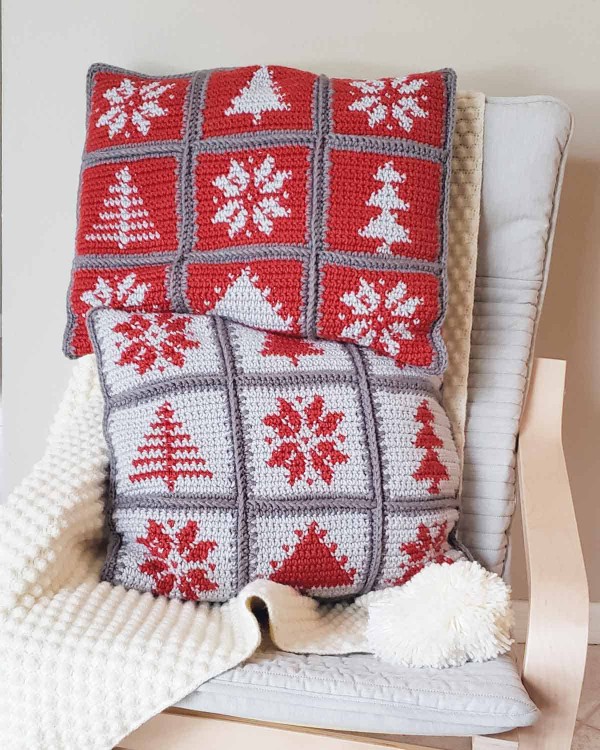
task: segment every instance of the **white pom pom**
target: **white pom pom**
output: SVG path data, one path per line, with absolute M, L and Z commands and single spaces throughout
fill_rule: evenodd
M 373 653 L 387 662 L 414 667 L 434 667 L 438 668 L 462 665 L 469 661 L 486 661 L 508 651 L 512 643 L 510 632 L 513 622 L 510 600 L 510 589 L 500 577 L 486 570 L 476 562 L 458 561 L 452 564 L 432 564 L 427 566 L 403 586 L 374 593 L 368 607 L 367 639 Z

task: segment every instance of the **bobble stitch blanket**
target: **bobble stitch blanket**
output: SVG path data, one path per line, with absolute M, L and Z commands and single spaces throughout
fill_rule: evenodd
M 0 587 L 0 716 L 0 746 L 17 750 L 55 750 L 77 748 L 107 750 L 144 721 L 182 698 L 203 682 L 248 658 L 261 643 L 258 623 L 247 607 L 247 597 L 256 596 L 268 603 L 274 639 L 281 649 L 300 652 L 343 653 L 366 650 L 363 596 L 351 605 L 317 606 L 314 601 L 272 581 L 253 582 L 255 588 L 220 606 L 157 597 L 99 581 L 106 550 L 101 546 L 108 451 L 102 430 L 103 401 L 93 357 L 85 357 L 77 364 L 50 433 L 45 454 L 3 507 L 0 528 L 0 561 L 4 573 Z M 477 239 L 484 96 L 464 93 L 458 97 L 452 176 L 450 260 L 457 254 L 456 265 L 474 273 Z M 454 346 L 448 374 L 454 387 L 444 397 L 455 431 L 464 419 L 464 392 L 468 361 L 468 341 Z M 471 298 L 457 295 L 461 305 L 451 305 L 444 325 L 449 337 L 470 319 Z M 450 288 L 457 279 L 450 274 Z
M 449 70 L 374 80 L 333 79 L 279 66 L 255 66 L 155 78 L 97 64 L 89 70 L 87 136 L 81 174 L 75 261 L 69 295 L 65 350 L 72 357 L 92 352 L 85 326 L 85 313 L 100 305 L 131 310 L 212 313 L 264 329 L 361 344 L 393 358 L 408 371 L 440 375 L 447 361 L 440 331 L 446 304 L 445 276 L 450 148 L 453 128 L 455 75 Z

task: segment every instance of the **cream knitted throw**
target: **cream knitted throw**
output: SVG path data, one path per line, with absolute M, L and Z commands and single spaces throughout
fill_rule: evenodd
M 364 611 L 368 595 L 352 605 L 324 608 L 290 589 L 268 582 L 253 582 L 234 600 L 219 607 L 159 598 L 98 582 L 102 560 L 102 501 L 108 458 L 102 431 L 103 402 L 92 356 L 78 361 L 50 433 L 45 454 L 2 509 L 0 528 L 0 562 L 3 572 L 0 597 L 0 745 L 8 750 L 109 749 L 144 721 L 185 696 L 203 682 L 248 658 L 258 648 L 262 634 L 248 603 L 256 595 L 269 606 L 275 642 L 287 650 L 339 653 L 366 650 Z M 478 94 L 462 94 L 458 97 L 451 194 L 449 264 L 461 273 L 450 271 L 450 304 L 444 332 L 451 346 L 445 401 L 458 437 L 464 424 L 469 331 L 477 240 L 484 97 Z

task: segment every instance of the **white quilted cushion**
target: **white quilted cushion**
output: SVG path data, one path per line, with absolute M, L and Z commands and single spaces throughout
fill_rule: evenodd
M 338 656 L 301 655 L 267 651 L 256 655 L 243 665 L 209 681 L 177 705 L 182 708 L 254 719 L 333 729 L 396 734 L 464 735 L 492 733 L 532 724 L 537 716 L 537 710 L 522 686 L 516 667 L 508 655 L 488 662 L 447 669 L 418 669 L 386 665 L 371 655 L 361 654 Z
M 515 445 L 533 350 L 534 338 L 546 283 L 565 153 L 571 131 L 571 115 L 563 103 L 548 97 L 494 98 L 486 100 L 482 196 L 477 271 L 470 359 L 470 371 L 465 440 L 465 456 L 460 538 L 480 562 L 499 574 L 503 572 L 507 541 L 506 533 L 514 510 L 515 484 Z

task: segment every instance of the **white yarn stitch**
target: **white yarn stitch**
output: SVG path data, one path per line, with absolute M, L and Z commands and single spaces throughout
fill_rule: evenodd
M 513 621 L 510 605 L 510 588 L 499 576 L 486 570 L 476 562 L 458 561 L 450 565 L 428 565 L 403 586 L 374 593 L 368 606 L 368 622 L 366 634 L 369 650 L 385 661 L 405 666 L 442 668 L 461 665 L 468 661 L 480 662 L 492 659 L 508 651 L 512 643 L 510 632 Z

